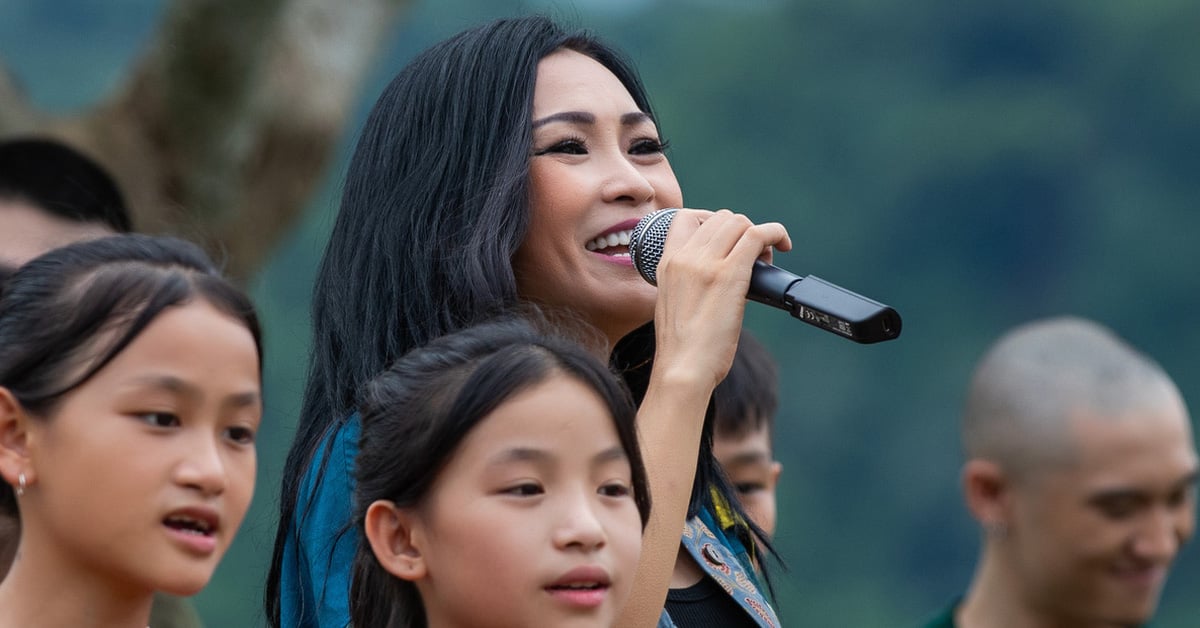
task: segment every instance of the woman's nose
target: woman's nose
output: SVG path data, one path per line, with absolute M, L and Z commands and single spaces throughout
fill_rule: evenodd
M 605 175 L 602 191 L 603 200 L 612 203 L 627 203 L 633 205 L 648 203 L 655 198 L 656 191 L 652 183 L 639 168 L 622 154 L 608 157 L 604 163 Z

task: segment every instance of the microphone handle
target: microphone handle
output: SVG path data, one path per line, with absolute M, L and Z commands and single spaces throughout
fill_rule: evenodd
M 787 311 L 799 320 L 863 344 L 869 344 L 893 339 L 899 336 L 902 322 L 898 313 L 890 307 L 814 276 L 801 277 L 782 269 L 759 260 L 754 263 L 748 299 Z

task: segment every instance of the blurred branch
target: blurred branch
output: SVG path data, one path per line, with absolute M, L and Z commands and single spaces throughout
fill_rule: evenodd
M 35 126 L 36 117 L 29 104 L 22 89 L 17 85 L 16 81 L 4 64 L 0 62 L 0 135 L 18 134 L 29 130 Z
M 343 0 L 334 4 L 320 0 L 174 0 L 154 42 L 115 96 L 82 115 L 53 120 L 40 129 L 69 141 L 92 154 L 113 171 L 125 191 L 139 231 L 175 233 L 204 243 L 225 264 L 230 275 L 243 280 L 252 275 L 296 222 L 314 190 L 344 128 L 363 79 L 383 39 L 410 0 Z
M 259 261 L 270 249 L 264 250 L 261 232 L 281 222 L 294 225 L 318 182 L 348 121 L 363 80 L 384 39 L 395 22 L 399 9 L 409 7 L 409 0 L 342 0 L 335 4 L 320 0 L 294 0 L 282 24 L 282 31 L 268 61 L 266 79 L 258 85 L 258 134 L 243 169 L 244 192 L 219 226 L 218 237 L 236 251 L 245 251 L 247 261 L 256 262 L 252 252 L 259 252 Z M 252 224 L 243 220 L 242 216 L 254 216 Z

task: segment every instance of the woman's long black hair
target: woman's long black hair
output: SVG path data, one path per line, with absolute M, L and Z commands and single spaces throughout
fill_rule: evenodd
M 280 497 L 280 518 L 265 593 L 266 615 L 271 626 L 279 626 L 283 550 L 297 517 L 306 512 L 310 495 L 302 494 L 302 483 L 323 439 L 344 424 L 355 410 L 357 390 L 401 355 L 434 339 L 520 305 L 511 259 L 523 240 L 529 224 L 528 177 L 532 139 L 532 105 L 538 61 L 559 49 L 570 49 L 594 58 L 617 76 L 642 111 L 653 115 L 645 90 L 633 68 L 621 55 L 585 32 L 567 33 L 548 18 L 536 16 L 498 20 L 463 32 L 426 50 L 405 67 L 383 91 L 366 121 L 347 170 L 340 210 L 318 272 L 312 306 L 313 342 L 307 385 L 297 433 L 285 465 Z M 631 387 L 639 401 L 653 356 L 653 329 L 649 326 L 618 344 L 613 364 L 629 370 Z M 711 454 L 711 439 L 704 438 L 691 514 L 712 498 L 704 487 L 716 485 L 737 505 Z
M 650 513 L 650 495 L 637 437 L 635 407 L 628 391 L 609 369 L 577 343 L 541 332 L 523 319 L 492 320 L 442 337 L 401 357 L 392 367 L 369 382 L 361 396 L 362 433 L 356 465 L 354 519 L 356 529 L 362 532 L 368 507 L 377 500 L 389 500 L 401 509 L 421 506 L 438 474 L 474 427 L 510 398 L 555 376 L 567 376 L 585 385 L 603 401 L 630 465 L 632 494 L 644 528 Z M 394 577 L 382 568 L 368 543 L 360 542 L 355 555 L 350 599 L 352 625 L 385 628 L 417 628 L 425 625 L 424 607 L 414 584 Z

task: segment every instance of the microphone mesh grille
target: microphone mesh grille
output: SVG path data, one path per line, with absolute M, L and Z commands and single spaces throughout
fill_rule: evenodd
M 656 270 L 663 254 L 665 240 L 675 213 L 677 209 L 663 209 L 644 216 L 635 227 L 631 233 L 629 249 L 632 263 L 644 279 L 652 285 L 657 285 Z

